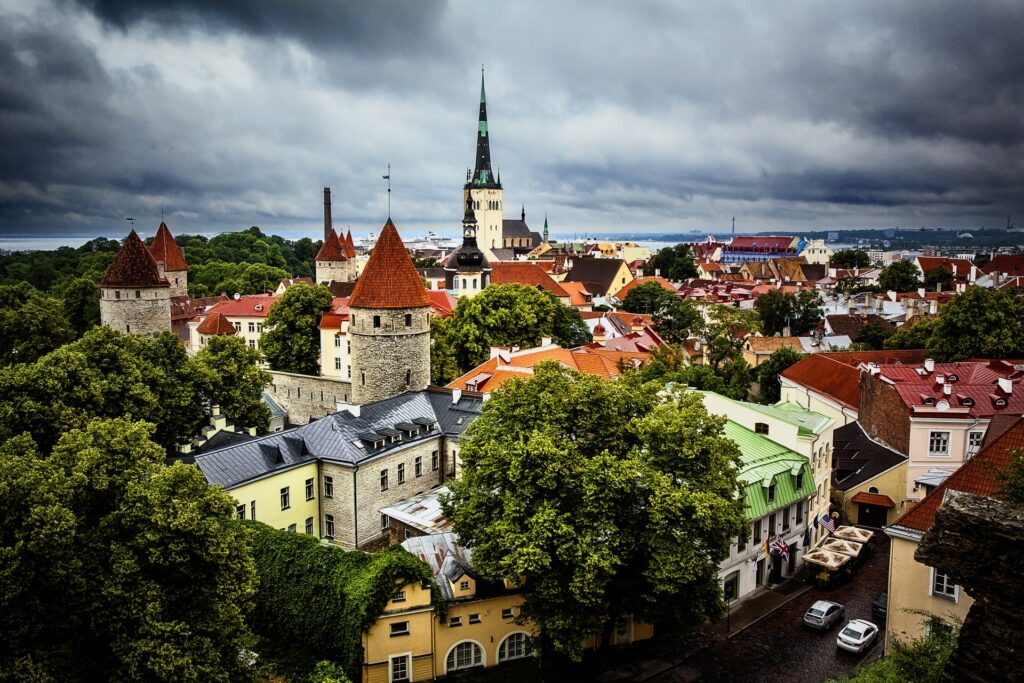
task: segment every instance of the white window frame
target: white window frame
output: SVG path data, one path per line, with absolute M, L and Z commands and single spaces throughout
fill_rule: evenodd
M 952 595 L 936 591 L 936 578 L 940 575 L 947 577 L 946 584 L 950 582 L 949 574 L 939 573 L 935 568 L 931 568 L 929 590 L 929 594 L 934 597 L 945 600 L 950 600 L 954 603 L 958 603 L 959 599 L 959 585 L 954 583 Z
M 478 641 L 467 639 L 454 643 L 445 655 L 444 664 L 445 674 L 454 671 L 465 670 L 477 667 L 487 667 L 487 654 L 486 650 Z M 480 664 L 472 663 L 468 666 L 461 667 L 457 666 L 450 668 L 448 666 L 448 659 L 459 646 L 466 643 L 470 643 L 476 646 L 480 653 Z
M 985 431 L 981 430 L 970 430 L 967 434 L 967 447 L 966 456 L 969 458 L 976 454 L 981 448 L 983 441 L 984 441 Z M 972 445 L 973 437 L 977 436 L 977 443 Z
M 389 636 L 393 637 L 409 635 L 411 632 L 408 620 L 404 621 L 398 621 L 390 622 L 389 627 Z M 404 630 L 400 630 L 396 631 L 394 627 L 404 625 L 405 626 Z
M 949 457 L 950 451 L 951 432 L 947 430 L 929 430 L 928 445 L 928 457 Z M 936 435 L 945 435 L 945 446 L 943 451 L 936 451 L 933 447 L 933 441 Z
M 411 651 L 388 656 L 388 679 L 389 683 L 408 683 L 413 680 L 412 663 L 412 652 Z M 398 679 L 394 678 L 394 660 L 404 659 L 406 663 L 406 677 L 402 679 Z
M 518 659 L 522 659 L 530 656 L 532 651 L 529 647 L 530 634 L 524 631 L 514 631 L 505 636 L 499 643 L 496 653 L 496 659 L 499 663 Z M 509 656 L 506 644 L 511 637 L 521 634 L 524 638 L 522 654 L 514 656 Z M 506 656 L 502 657 L 502 648 L 505 647 L 505 655 Z

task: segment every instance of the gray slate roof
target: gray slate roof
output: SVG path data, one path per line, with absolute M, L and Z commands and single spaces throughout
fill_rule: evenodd
M 454 582 L 464 575 L 476 576 L 472 566 L 472 550 L 459 545 L 452 532 L 407 538 L 401 544 L 403 548 L 423 561 L 429 566 L 438 586 L 446 599 L 453 599 L 450 582 Z
M 906 460 L 906 456 L 871 439 L 863 430 L 858 421 L 836 428 L 833 434 L 833 460 L 832 487 L 837 490 L 846 491 L 867 481 Z
M 594 286 L 590 291 L 600 295 L 611 294 L 621 288 L 622 284 L 613 282 L 623 263 L 622 259 L 584 258 L 578 258 L 573 261 L 573 265 L 566 277 L 566 281 L 583 283 Z
M 503 219 L 502 224 L 503 238 L 521 237 L 531 237 L 532 234 L 525 220 L 517 219 Z
M 304 426 L 254 439 L 248 442 L 211 451 L 196 457 L 196 464 L 210 483 L 230 488 L 316 460 L 355 465 L 439 436 L 458 438 L 481 411 L 482 399 L 478 397 L 464 396 L 455 404 L 451 392 L 428 391 L 408 392 L 393 398 L 362 406 L 358 418 L 347 411 L 335 413 Z M 416 437 L 395 427 L 403 423 L 414 423 L 420 428 Z M 401 432 L 401 440 L 393 443 L 389 435 Z M 384 445 L 375 448 L 373 441 L 384 440 Z

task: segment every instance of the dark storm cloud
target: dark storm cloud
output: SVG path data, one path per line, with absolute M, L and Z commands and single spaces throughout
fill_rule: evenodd
M 1024 7 L 1018 2 L 838 3 L 784 2 L 765 7 L 744 4 L 651 2 L 508 3 L 205 1 L 40 0 L 32 6 L 0 0 L 0 232 L 121 230 L 124 215 L 157 216 L 165 206 L 181 230 L 225 230 L 256 223 L 272 229 L 306 228 L 317 223 L 319 187 L 334 186 L 336 220 L 366 231 L 379 224 L 386 204 L 380 177 L 387 163 L 393 164 L 395 212 L 412 230 L 457 227 L 460 183 L 472 158 L 479 62 L 487 61 L 493 158 L 502 171 L 509 206 L 525 203 L 534 221 L 546 209 L 562 230 L 723 229 L 735 213 L 747 229 L 900 224 L 973 225 L 1024 213 L 1024 118 L 1018 109 L 1024 98 Z

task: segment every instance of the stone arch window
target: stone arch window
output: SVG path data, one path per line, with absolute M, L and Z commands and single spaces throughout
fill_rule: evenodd
M 499 663 L 505 661 L 522 658 L 531 654 L 532 650 L 529 643 L 529 636 L 524 632 L 515 632 L 508 635 L 500 644 L 498 649 L 497 658 Z
M 445 669 L 446 673 L 461 670 L 484 666 L 485 662 L 483 649 L 479 644 L 474 641 L 462 641 L 453 646 L 446 658 L 446 665 Z

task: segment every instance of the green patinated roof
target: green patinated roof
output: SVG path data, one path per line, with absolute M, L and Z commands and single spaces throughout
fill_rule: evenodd
M 727 420 L 723 432 L 725 436 L 737 444 L 741 453 L 741 465 L 738 477 L 744 484 L 742 489 L 746 505 L 745 513 L 748 520 L 755 520 L 776 510 L 784 508 L 813 494 L 815 490 L 814 478 L 807 458 L 785 447 L 734 422 Z M 770 502 L 766 499 L 770 483 L 776 484 L 775 500 Z M 796 489 L 796 476 L 803 473 L 801 489 Z
M 727 400 L 768 416 L 790 423 L 798 427 L 798 434 L 802 436 L 811 436 L 820 434 L 835 422 L 834 418 L 829 417 L 806 409 L 793 402 L 782 402 L 772 405 L 765 405 L 742 401 L 738 401 L 719 395 Z

